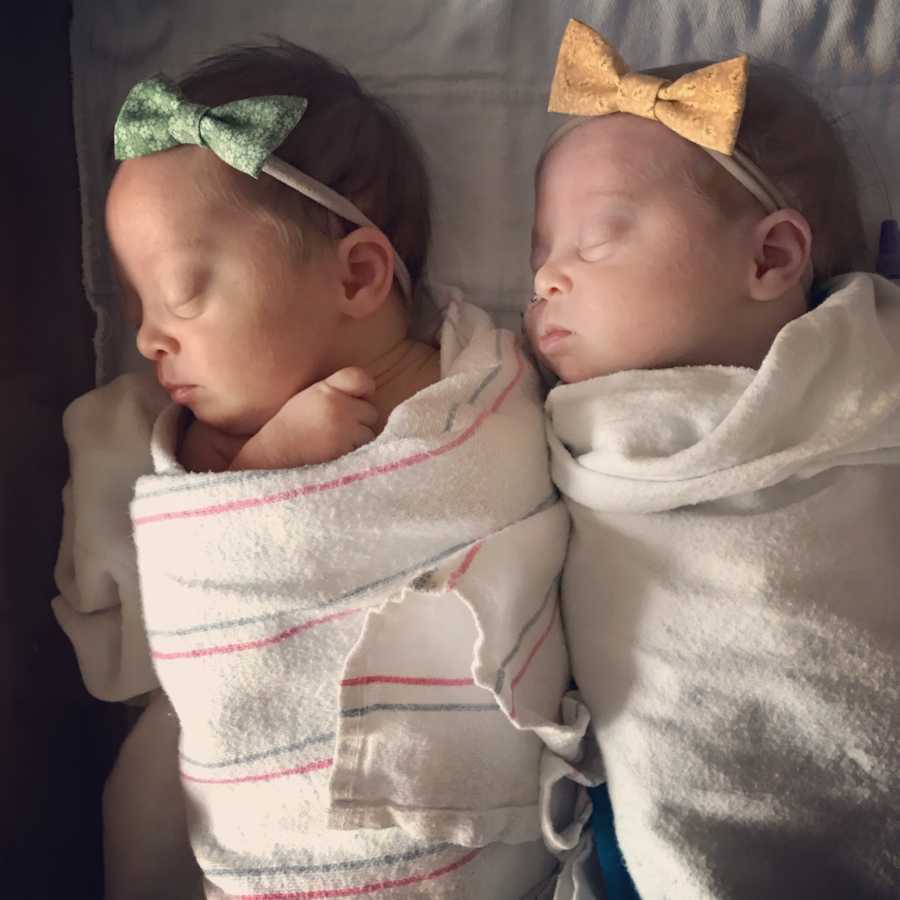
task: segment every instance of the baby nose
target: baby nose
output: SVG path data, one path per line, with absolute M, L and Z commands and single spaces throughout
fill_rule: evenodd
M 558 266 L 547 262 L 538 269 L 534 277 L 534 287 L 535 295 L 541 299 L 548 300 L 555 296 L 568 294 L 572 288 L 571 278 Z
M 150 360 L 156 360 L 161 355 L 174 352 L 177 348 L 177 342 L 167 333 L 152 323 L 145 315 L 138 329 L 136 337 L 137 348 L 140 354 Z

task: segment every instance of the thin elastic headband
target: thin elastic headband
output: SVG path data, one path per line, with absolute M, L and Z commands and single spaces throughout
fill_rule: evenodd
M 730 157 L 714 149 L 694 144 L 704 151 L 747 189 L 760 202 L 767 214 L 788 206 L 782 194 L 774 184 L 752 161 L 748 156 L 736 148 Z M 587 122 L 598 120 L 593 116 L 580 116 L 571 118 L 550 135 L 542 153 L 541 160 L 553 145 L 572 130 Z
M 270 155 L 262 165 L 262 171 L 346 220 L 361 227 L 370 227 L 382 230 L 369 219 L 347 198 L 274 155 Z M 411 280 L 407 267 L 392 245 L 391 247 L 394 258 L 395 275 L 405 297 L 410 300 L 412 296 Z
M 301 119 L 307 107 L 307 99 L 298 96 L 282 95 L 251 97 L 214 107 L 210 107 L 187 100 L 177 86 L 163 74 L 137 83 L 129 92 L 116 120 L 114 131 L 115 158 L 119 160 L 135 158 L 182 145 L 197 145 L 208 149 L 228 165 L 254 178 L 262 171 L 351 223 L 383 231 L 357 208 L 350 200 L 275 156 L 274 152 Z M 394 274 L 406 299 L 412 299 L 412 282 L 406 265 L 391 244 L 394 261 Z

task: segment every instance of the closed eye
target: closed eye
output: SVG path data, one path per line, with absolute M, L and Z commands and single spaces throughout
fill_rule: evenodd
M 610 239 L 606 241 L 592 243 L 586 246 L 580 247 L 578 252 L 579 258 L 586 262 L 594 262 L 602 260 L 612 252 L 613 243 Z
M 586 223 L 579 233 L 578 252 L 580 258 L 587 262 L 594 262 L 602 260 L 609 256 L 630 231 L 634 220 L 633 216 L 618 212 L 605 212 Z
M 179 318 L 188 319 L 194 318 L 202 312 L 203 304 L 203 298 L 200 296 L 196 296 L 187 300 L 177 303 L 169 304 L 169 308 L 173 315 Z

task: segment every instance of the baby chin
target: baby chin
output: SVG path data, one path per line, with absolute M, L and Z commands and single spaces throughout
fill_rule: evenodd
M 619 369 L 609 366 L 605 366 L 594 361 L 586 361 L 573 354 L 560 354 L 551 357 L 545 356 L 541 357 L 544 366 L 552 372 L 564 383 L 575 383 L 610 374 Z

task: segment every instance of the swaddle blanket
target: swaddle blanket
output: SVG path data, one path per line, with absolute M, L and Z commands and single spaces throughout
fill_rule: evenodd
M 180 408 L 163 411 L 151 441 L 155 473 L 138 479 L 131 508 L 145 620 L 157 673 L 181 724 L 181 764 L 195 854 L 206 875 L 208 896 L 291 898 L 354 896 L 500 898 L 535 896 L 551 882 L 556 860 L 541 845 L 538 784 L 542 750 L 573 756 L 585 725 L 560 722 L 560 703 L 570 679 L 556 597 L 568 532 L 566 512 L 550 481 L 537 379 L 512 334 L 492 328 L 486 312 L 455 302 L 447 313 L 441 336 L 442 379 L 395 409 L 379 438 L 330 464 L 288 470 L 187 474 L 174 459 Z
M 783 328 L 759 370 L 705 367 L 622 373 L 553 389 L 548 399 L 553 475 L 573 515 L 573 534 L 563 582 L 563 611 L 576 680 L 594 718 L 625 860 L 642 898 L 884 898 L 900 896 L 900 359 L 900 289 L 874 276 L 859 274 L 836 279 L 824 304 Z

